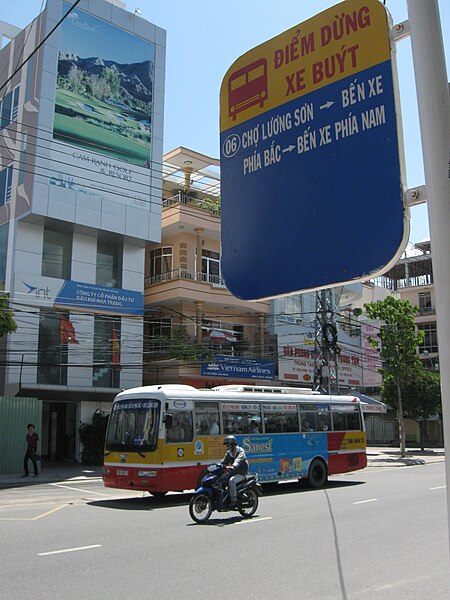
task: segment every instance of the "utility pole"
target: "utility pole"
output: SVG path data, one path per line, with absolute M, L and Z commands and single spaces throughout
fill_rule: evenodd
M 314 383 L 315 389 L 327 394 L 335 393 L 339 393 L 338 366 L 338 355 L 340 350 L 337 344 L 337 331 L 335 319 L 335 298 L 333 289 L 326 289 L 316 292 L 316 323 L 315 332 L 316 338 L 314 366 Z

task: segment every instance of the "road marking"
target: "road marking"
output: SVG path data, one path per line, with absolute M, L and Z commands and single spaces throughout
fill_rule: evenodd
M 448 486 L 445 485 L 442 485 L 443 486 L 432 487 L 428 489 L 432 490 L 444 489 Z
M 0 521 L 35 521 L 39 519 L 49 515 L 55 512 L 64 508 L 70 504 L 66 503 L 62 505 L 57 507 L 37 516 L 28 518 L 17 518 L 13 517 L 7 518 L 0 518 Z
M 108 496 L 110 494 L 100 493 L 96 492 L 78 488 L 60 484 L 58 483 L 52 483 L 53 486 L 67 489 L 75 491 L 79 491 L 85 493 L 91 494 L 104 496 Z
M 264 517 L 260 518 L 257 518 L 239 521 L 237 524 L 244 524 L 258 522 L 267 520 L 271 520 L 274 518 L 272 517 Z
M 353 502 L 354 505 L 367 503 L 372 502 L 374 502 L 378 500 L 377 498 L 372 498 L 374 499 L 369 499 L 361 501 Z
M 94 545 L 66 549 L 39 553 L 38 552 L 38 556 L 46 556 L 51 555 L 72 552 L 85 550 L 102 547 L 99 543 Z

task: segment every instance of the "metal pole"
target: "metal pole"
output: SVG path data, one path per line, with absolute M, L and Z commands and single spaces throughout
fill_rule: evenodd
M 417 93 L 425 172 L 425 180 L 428 200 L 427 204 L 429 219 L 435 289 L 437 322 L 438 329 L 444 434 L 444 439 L 450 446 L 450 342 L 448 334 L 450 327 L 450 139 L 450 103 L 441 27 L 437 0 L 407 0 L 407 4 Z M 447 509 L 450 523 L 450 460 L 446 460 L 447 493 Z

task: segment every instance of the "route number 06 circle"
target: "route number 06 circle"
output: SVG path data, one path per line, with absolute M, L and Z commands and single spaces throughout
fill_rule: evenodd
M 222 147 L 222 153 L 225 157 L 230 158 L 234 156 L 238 151 L 240 147 L 240 137 L 236 134 L 230 134 L 224 141 Z

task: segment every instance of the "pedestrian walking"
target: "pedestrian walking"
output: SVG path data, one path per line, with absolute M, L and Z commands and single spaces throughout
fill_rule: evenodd
M 38 447 L 39 437 L 35 430 L 35 426 L 31 423 L 26 426 L 28 431 L 26 437 L 26 450 L 24 458 L 24 472 L 23 477 L 29 476 L 28 461 L 31 460 L 33 465 L 34 471 L 34 477 L 38 477 L 38 470 L 37 461 L 39 456 L 38 453 Z

